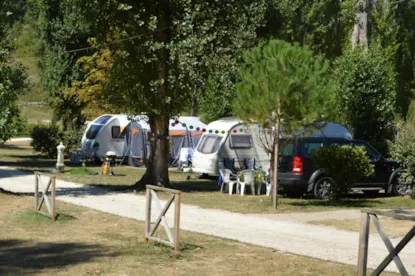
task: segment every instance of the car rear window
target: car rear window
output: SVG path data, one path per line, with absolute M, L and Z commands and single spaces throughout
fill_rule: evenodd
M 323 143 L 319 141 L 313 141 L 311 142 L 304 142 L 303 145 L 303 157 L 311 157 L 315 151 L 316 150 L 324 145 L 323 144 Z
M 288 157 L 293 156 L 293 153 L 294 145 L 293 141 L 281 140 L 280 142 L 280 146 L 279 155 L 284 157 Z

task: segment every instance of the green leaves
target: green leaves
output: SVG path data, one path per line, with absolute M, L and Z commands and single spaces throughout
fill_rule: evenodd
M 351 188 L 352 184 L 363 177 L 367 177 L 374 173 L 374 168 L 366 154 L 364 147 L 358 147 L 347 145 L 341 146 L 335 145 L 325 147 L 321 147 L 316 150 L 313 156 L 314 159 L 318 168 L 324 169 L 325 175 L 335 179 L 334 187 L 330 187 L 331 189 L 329 196 L 331 200 L 338 200 Z
M 386 140 L 391 139 L 394 137 L 392 125 L 395 118 L 395 106 L 396 90 L 395 75 L 393 66 L 385 55 L 384 52 L 376 47 L 372 47 L 369 51 L 365 51 L 359 48 L 347 52 L 335 62 L 334 76 L 337 81 L 337 96 L 339 103 L 339 116 L 346 124 L 353 134 L 355 138 L 369 141 L 385 155 L 387 152 Z
M 244 64 L 240 70 L 240 82 L 236 85 L 237 92 L 233 107 L 235 114 L 246 120 L 255 120 L 264 127 L 268 124 L 274 125 L 278 119 L 283 120 L 283 127 L 285 135 L 290 135 L 310 123 L 321 120 L 323 115 L 328 120 L 331 116 L 331 110 L 335 109 L 333 87 L 328 77 L 328 65 L 318 56 L 314 56 L 312 52 L 297 45 L 291 45 L 285 41 L 271 40 L 267 45 L 255 48 L 244 55 Z M 278 115 L 278 103 L 281 107 L 281 114 Z

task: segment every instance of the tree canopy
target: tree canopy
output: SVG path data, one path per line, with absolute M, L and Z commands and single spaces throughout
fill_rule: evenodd
M 16 135 L 22 125 L 22 119 L 20 116 L 17 104 L 18 96 L 23 93 L 24 93 L 27 86 L 25 69 L 21 65 L 17 64 L 13 65 L 11 62 L 10 56 L 12 49 L 10 45 L 10 34 L 12 25 L 15 20 L 17 15 L 13 14 L 17 7 L 15 6 L 21 2 L 5 1 L 0 4 L 0 141 L 1 143 Z
M 386 139 L 393 139 L 394 134 L 393 125 L 395 117 L 395 109 L 396 87 L 395 74 L 391 63 L 382 50 L 373 47 L 367 51 L 360 48 L 349 51 L 336 61 L 334 76 L 337 81 L 337 93 L 339 105 L 339 116 L 346 124 L 355 138 L 366 140 L 370 142 L 383 153 L 387 154 L 387 148 Z
M 263 146 L 271 155 L 274 188 L 273 193 L 274 208 L 277 208 L 277 195 L 278 153 L 280 132 L 286 137 L 312 123 L 326 120 L 331 117 L 332 111 L 336 109 L 333 85 L 327 77 L 329 66 L 321 57 L 315 55 L 308 49 L 279 40 L 271 40 L 266 44 L 249 51 L 244 55 L 244 62 L 240 71 L 240 80 L 236 87 L 236 97 L 233 105 L 235 114 L 247 121 L 255 121 L 263 127 L 263 134 L 259 136 Z

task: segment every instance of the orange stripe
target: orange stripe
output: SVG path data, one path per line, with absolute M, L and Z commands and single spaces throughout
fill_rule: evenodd
M 170 135 L 175 136 L 184 136 L 185 135 L 185 131 L 172 131 L 171 130 Z

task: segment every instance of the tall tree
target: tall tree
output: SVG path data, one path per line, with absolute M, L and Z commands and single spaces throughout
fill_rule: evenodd
M 244 63 L 240 72 L 241 81 L 237 85 L 237 92 L 234 104 L 234 112 L 243 119 L 247 121 L 254 120 L 261 125 L 272 139 L 263 139 L 263 146 L 271 155 L 273 182 L 273 197 L 274 207 L 277 208 L 277 187 L 279 139 L 281 130 L 287 137 L 311 123 L 328 119 L 336 107 L 334 103 L 334 88 L 327 78 L 329 65 L 320 57 L 314 56 L 312 52 L 297 45 L 293 46 L 286 42 L 276 40 L 272 40 L 264 46 L 255 48 L 244 55 Z
M 387 145 L 386 140 L 393 139 L 393 122 L 395 118 L 395 90 L 396 86 L 395 77 L 393 66 L 383 50 L 373 46 L 369 51 L 363 51 L 359 48 L 349 51 L 336 61 L 334 73 L 334 76 L 338 83 L 337 90 L 337 95 L 339 103 L 339 115 L 346 123 L 355 138 L 367 140 L 377 147 L 383 154 L 387 154 Z
M 0 3 L 0 143 L 2 143 L 15 136 L 22 125 L 22 119 L 20 116 L 17 104 L 18 96 L 23 93 L 27 87 L 25 69 L 20 65 L 11 65 L 10 52 L 11 54 L 12 49 L 10 45 L 10 35 L 11 27 L 15 20 L 16 19 L 9 19 L 15 15 L 13 14 L 16 2 L 12 1 L 4 1 Z
M 47 93 L 47 101 L 53 109 L 55 117 L 63 123 L 64 128 L 68 127 L 72 124 L 73 120 L 80 121 L 83 107 L 78 101 L 76 97 L 65 92 L 67 87 L 71 87 L 73 82 L 82 78 L 82 72 L 76 64 L 78 58 L 89 53 L 85 51 L 73 51 L 75 50 L 89 46 L 88 39 L 91 35 L 91 29 L 84 16 L 85 1 L 79 0 L 27 0 L 27 11 L 34 28 L 38 29 L 41 40 L 41 62 L 43 87 Z
M 109 75 L 109 80 L 104 89 L 104 94 L 107 99 L 133 114 L 148 114 L 150 127 L 156 139 L 142 184 L 151 183 L 168 187 L 169 118 L 178 115 L 184 110 L 189 110 L 195 90 L 195 84 L 199 79 L 205 84 L 218 62 L 224 60 L 230 63 L 245 49 L 253 45 L 256 36 L 255 31 L 261 22 L 264 8 L 263 1 L 249 0 L 245 1 L 231 0 L 226 2 L 213 0 L 203 1 L 177 0 L 139 1 L 94 0 L 88 2 L 85 17 L 90 19 L 96 30 L 98 44 L 105 44 L 111 52 L 114 59 Z
M 396 110 L 403 118 L 407 117 L 409 105 L 415 94 L 415 26 L 415 2 L 412 0 L 406 1 L 372 1 L 370 17 L 371 35 L 371 39 L 377 43 L 385 50 L 387 55 L 393 63 L 395 69 L 397 85 L 396 92 Z
M 344 43 L 353 25 L 355 14 L 355 0 L 319 0 L 315 1 L 301 0 L 267 0 L 267 7 L 264 25 L 258 29 L 258 35 L 262 38 L 272 38 L 279 39 L 291 42 L 297 42 L 302 46 L 308 46 L 316 54 L 320 54 L 331 61 L 342 54 Z
M 358 45 L 359 45 L 363 48 L 368 48 L 369 44 L 369 27 L 368 25 L 369 21 L 368 17 L 370 6 L 368 2 L 368 0 L 359 0 L 358 2 L 357 13 L 351 40 L 352 48 L 354 48 Z

